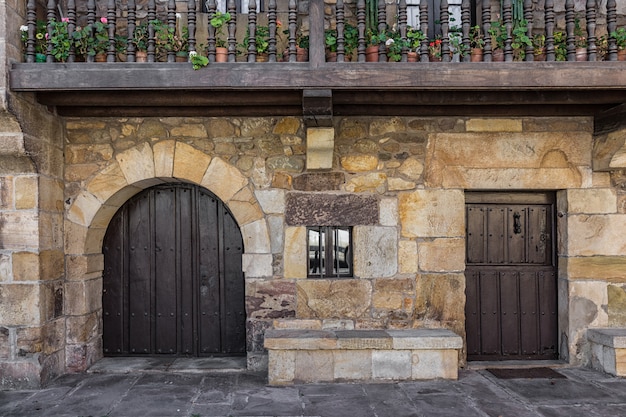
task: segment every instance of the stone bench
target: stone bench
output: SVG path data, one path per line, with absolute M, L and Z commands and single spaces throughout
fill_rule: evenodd
M 265 347 L 268 351 L 268 380 L 271 385 L 283 385 L 295 383 L 355 381 L 391 381 L 437 379 L 457 379 L 459 350 L 463 347 L 463 339 L 450 330 L 440 329 L 378 330 L 318 330 L 270 329 L 265 332 Z
M 601 370 L 612 375 L 624 377 L 626 374 L 626 328 L 597 328 L 587 330 L 587 338 L 590 342 L 591 346 L 591 364 L 594 369 Z

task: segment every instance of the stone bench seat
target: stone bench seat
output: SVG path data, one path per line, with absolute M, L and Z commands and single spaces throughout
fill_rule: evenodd
M 441 329 L 373 330 L 322 330 L 270 329 L 265 332 L 265 347 L 268 351 L 268 377 L 270 385 L 282 385 L 296 383 L 347 381 L 385 381 L 441 379 L 457 379 L 459 350 L 463 347 L 463 339 L 450 330 Z
M 591 364 L 594 369 L 601 370 L 612 375 L 624 377 L 626 374 L 626 328 L 597 328 L 595 329 L 588 329 L 587 334 L 587 338 L 590 342 L 591 346 Z

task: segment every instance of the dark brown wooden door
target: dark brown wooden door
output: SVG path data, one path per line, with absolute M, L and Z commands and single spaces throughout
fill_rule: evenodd
M 170 184 L 149 188 L 131 199 L 116 213 L 107 230 L 104 241 L 105 270 L 103 288 L 103 349 L 105 355 L 156 355 L 160 354 L 202 356 L 229 354 L 243 354 L 245 350 L 244 282 L 241 264 L 243 244 L 239 228 L 229 211 L 219 199 L 203 188 L 186 184 Z
M 467 194 L 466 205 L 467 244 L 466 259 L 466 324 L 468 360 L 547 359 L 554 359 L 557 355 L 557 285 L 555 259 L 554 198 L 552 194 L 517 194 Z

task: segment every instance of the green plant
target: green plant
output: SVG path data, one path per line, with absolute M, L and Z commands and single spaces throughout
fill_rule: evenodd
M 349 24 L 345 24 L 344 29 L 344 36 L 345 44 L 344 42 L 345 51 L 346 55 L 352 55 L 358 46 L 358 29 L 354 26 Z
M 527 46 L 533 47 L 532 39 L 528 36 L 527 31 L 527 20 L 522 20 L 519 24 L 514 27 L 512 33 L 512 40 L 511 45 L 513 52 L 514 60 L 521 61 L 525 59 Z
M 421 30 L 413 27 L 407 27 L 407 35 L 408 45 L 411 50 L 418 52 L 420 51 L 422 41 L 426 39 L 426 37 Z
M 36 62 L 45 62 L 47 49 L 47 25 L 45 21 L 37 21 L 35 27 L 34 39 L 35 43 L 34 45 L 35 49 L 36 58 Z M 22 25 L 20 28 L 21 39 L 24 53 L 26 52 L 27 43 L 28 39 L 28 29 L 29 29 L 27 25 Z
M 269 26 L 257 26 L 255 36 L 256 54 L 262 54 L 267 53 L 269 46 Z M 246 52 L 248 51 L 249 45 L 250 34 L 248 30 L 244 38 L 243 43 L 238 45 Z M 277 27 L 279 28 L 282 26 L 278 20 L 277 23 Z
M 148 39 L 149 30 L 148 26 L 148 22 L 143 22 L 135 27 L 133 39 L 133 43 L 137 51 L 147 51 Z
M 452 26 L 448 34 L 450 46 L 450 52 L 453 54 L 457 54 L 461 57 L 465 56 L 468 52 L 466 45 L 462 41 L 462 29 L 456 26 Z
M 475 25 L 470 28 L 469 36 L 470 42 L 470 48 L 474 49 L 477 48 L 482 49 L 485 44 L 484 36 L 479 25 Z M 490 30 L 493 29 L 493 25 Z
M 223 38 L 223 29 L 224 25 L 230 21 L 231 17 L 229 12 L 223 13 L 218 10 L 210 20 L 211 26 L 215 28 L 216 44 L 217 47 L 226 47 L 226 39 Z M 257 32 L 259 29 L 257 26 Z
M 504 26 L 502 21 L 492 21 L 488 33 L 491 39 L 492 50 L 500 49 L 503 50 L 507 35 L 506 34 L 506 30 Z
M 535 34 L 532 39 L 532 42 L 534 50 L 534 54 L 537 55 L 541 54 L 545 52 L 545 35 L 543 34 Z
M 191 63 L 194 70 L 197 70 L 208 65 L 209 64 L 209 60 L 206 56 L 202 55 L 195 51 L 191 51 L 190 53 L 189 51 L 189 58 Z
M 329 29 L 325 30 L 325 45 L 326 49 L 330 52 L 336 52 L 337 42 L 337 38 L 336 31 L 332 29 Z
M 622 50 L 626 49 L 626 28 L 622 27 L 623 28 L 618 28 L 617 30 L 610 33 L 610 36 L 615 39 L 618 50 Z
M 56 61 L 62 62 L 66 62 L 69 56 L 70 50 L 73 45 L 73 39 L 69 36 L 68 27 L 69 19 L 63 17 L 60 22 L 52 19 L 48 22 L 51 28 L 48 40 L 50 46 L 49 51 Z
M 553 35 L 554 39 L 554 45 L 555 57 L 556 61 L 567 61 L 567 55 L 566 36 L 564 32 L 560 31 L 555 31 Z
M 429 55 L 432 57 L 436 58 L 440 58 L 442 57 L 441 48 L 441 44 L 442 42 L 440 38 L 437 38 L 430 40 L 428 47 Z
M 574 30 L 575 40 L 575 44 L 576 48 L 586 48 L 587 46 L 587 40 L 584 32 L 582 28 L 580 23 L 580 19 L 577 17 L 575 20 L 575 26 Z
M 406 39 L 402 39 L 399 33 L 395 32 L 388 32 L 388 38 L 385 42 L 387 49 L 387 54 L 389 61 L 396 62 L 400 61 L 402 57 L 402 53 L 404 49 L 408 49 L 409 43 Z
M 83 28 L 79 27 L 76 28 L 72 35 L 75 51 L 77 56 L 85 58 L 88 56 L 93 56 L 107 52 L 109 47 L 108 21 L 106 17 L 102 17 L 100 20 L 88 25 Z

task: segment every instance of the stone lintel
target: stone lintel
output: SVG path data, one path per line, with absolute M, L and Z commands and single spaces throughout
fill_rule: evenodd
M 303 193 L 289 193 L 287 197 L 285 215 L 286 225 L 295 226 L 305 226 L 309 225 L 324 226 L 340 226 L 373 225 L 377 224 L 379 220 L 379 209 L 376 197 L 363 195 L 345 194 Z
M 626 348 L 626 328 L 593 328 L 587 330 L 587 337 L 590 341 L 601 345 L 610 347 L 615 348 L 622 349 Z

